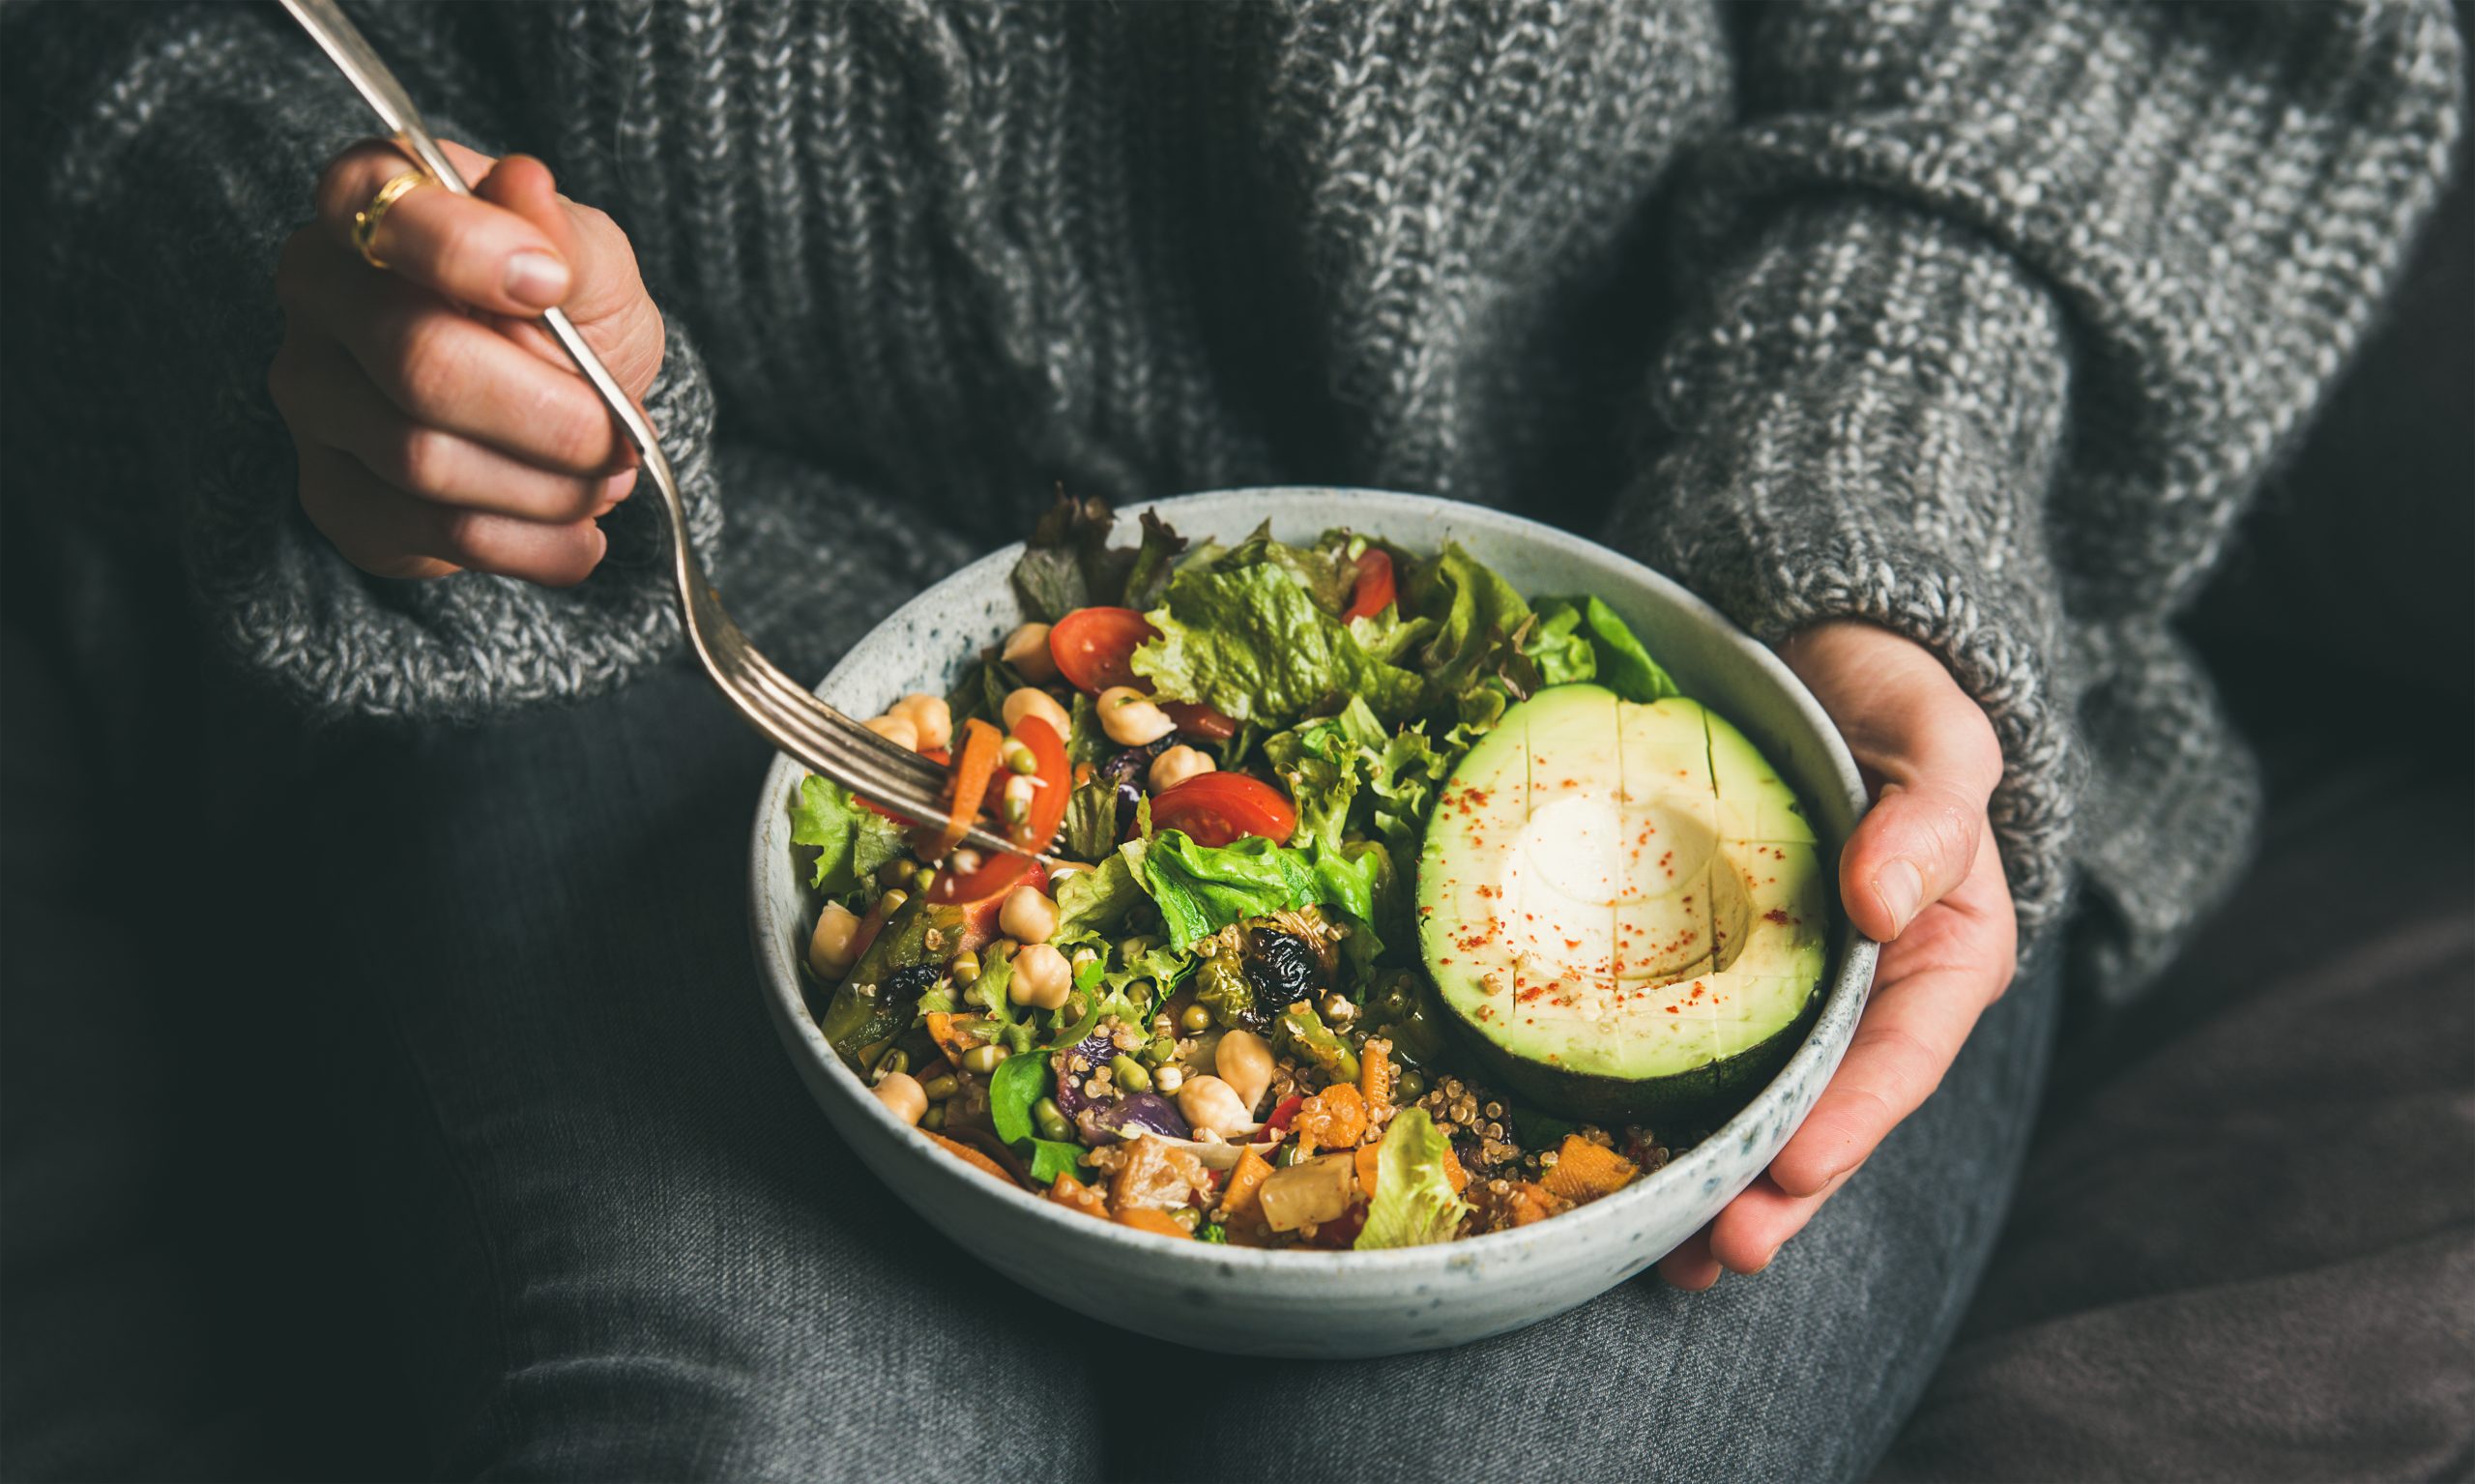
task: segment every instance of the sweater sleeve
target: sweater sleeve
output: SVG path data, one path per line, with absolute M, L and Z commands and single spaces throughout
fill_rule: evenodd
M 1657 458 L 1616 518 L 1616 539 L 1685 579 L 1766 640 L 1843 616 L 1880 624 L 1933 648 L 1993 718 L 2008 763 L 1992 813 L 2024 929 L 2053 922 L 2072 887 L 2072 824 L 2085 789 L 2079 734 L 2113 655 L 2155 660 L 2171 612 L 2203 578 L 2246 496 L 2359 340 L 2444 172 L 2458 110 L 2457 37 L 2442 4 L 2125 8 L 1945 0 L 1909 6 L 1759 5 L 1742 18 L 1739 119 L 1693 159 L 1683 189 L 1688 307 L 1652 382 Z M 2133 726 L 2170 725 L 2155 707 Z
M 202 620 L 231 653 L 315 713 L 466 719 L 515 704 L 589 694 L 616 684 L 673 645 L 676 630 L 650 489 L 609 517 L 612 554 L 589 581 L 561 593 L 468 572 L 425 584 L 371 578 L 343 561 L 299 510 L 293 448 L 265 389 L 282 326 L 272 278 L 280 243 L 308 217 L 310 192 L 325 160 L 376 127 L 365 107 L 276 7 L 216 5 L 47 7 L 9 17 L 7 160 L 11 198 L 20 204 L 5 265 L 15 325 L 5 362 L 10 397 L 46 429 L 35 457 L 51 518 L 104 522 L 130 540 L 177 542 Z M 489 148 L 497 114 L 467 53 L 468 8 L 367 6 L 353 12 L 442 135 Z M 688 493 L 700 545 L 718 528 L 710 450 L 712 400 L 699 360 L 675 323 L 648 408 Z

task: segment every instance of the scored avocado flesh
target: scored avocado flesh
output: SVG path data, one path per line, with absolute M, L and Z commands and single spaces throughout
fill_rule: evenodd
M 1735 727 L 1686 698 L 1633 705 L 1595 685 L 1560 685 L 1517 706 L 1463 759 L 1441 797 L 1419 863 L 1421 948 L 1444 1004 L 1489 1062 L 1539 1102 L 1587 1116 L 1643 1116 L 1706 1107 L 1782 1062 L 1821 980 L 1827 910 L 1816 838 L 1791 791 Z

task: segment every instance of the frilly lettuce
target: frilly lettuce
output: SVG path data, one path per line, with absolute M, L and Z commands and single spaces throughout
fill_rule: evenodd
M 850 891 L 887 862 L 902 855 L 908 848 L 901 826 L 859 805 L 848 791 L 830 780 L 813 774 L 802 779 L 792 808 L 792 844 L 819 848 L 811 885 L 835 896 Z
M 1267 561 L 1234 569 L 1225 563 L 1180 568 L 1170 584 L 1164 603 L 1147 616 L 1159 634 L 1134 651 L 1131 666 L 1166 698 L 1206 703 L 1238 720 L 1282 725 L 1340 697 L 1361 697 L 1374 714 L 1390 725 L 1406 720 L 1417 710 L 1423 684 L 1416 674 L 1377 657 L 1282 565 Z
M 1411 1107 L 1396 1114 L 1379 1149 L 1377 1184 L 1364 1226 L 1354 1244 L 1356 1250 L 1377 1250 L 1450 1241 L 1470 1208 L 1453 1189 L 1444 1166 L 1449 1147 L 1423 1108 Z

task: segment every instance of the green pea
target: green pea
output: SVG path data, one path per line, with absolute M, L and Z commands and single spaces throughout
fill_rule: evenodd
M 992 1043 L 973 1047 L 965 1053 L 962 1060 L 965 1070 L 980 1075 L 989 1075 L 1010 1055 L 1005 1047 Z
M 1072 1142 L 1076 1136 L 1074 1126 L 1052 1098 L 1042 1097 L 1034 1103 L 1032 1111 L 1036 1128 L 1042 1138 L 1058 1142 Z
M 1038 765 L 1036 756 L 1029 746 L 1018 740 L 1010 740 L 1002 754 L 1004 763 L 1011 772 L 1018 774 L 1031 774 L 1037 771 Z
M 1188 1033 L 1198 1033 L 1209 1030 L 1212 1024 L 1212 1013 L 1200 1004 L 1189 1004 L 1181 1013 L 1179 1024 Z
M 1404 1105 L 1415 1101 L 1426 1090 L 1425 1078 L 1415 1070 L 1404 1070 L 1395 1078 L 1392 1100 L 1395 1104 Z
M 941 1101 L 952 1097 L 959 1090 L 959 1082 L 955 1076 L 949 1073 L 931 1078 L 923 1084 L 923 1092 L 931 1101 Z
M 1165 1037 L 1148 1042 L 1139 1054 L 1141 1060 L 1148 1064 L 1155 1067 L 1164 1064 L 1173 1060 L 1176 1054 L 1176 1047 L 1173 1040 Z
M 909 1059 L 907 1053 L 897 1047 L 886 1053 L 875 1065 L 874 1078 L 880 1082 L 893 1075 L 904 1073 L 909 1070 Z
M 942 1128 L 946 1120 L 946 1111 L 944 1105 L 932 1103 L 924 1112 L 918 1126 L 927 1130 L 934 1131 Z
M 1119 1053 L 1109 1063 L 1117 1084 L 1121 1089 L 1130 1092 L 1144 1092 L 1151 1091 L 1153 1083 L 1150 1072 L 1133 1057 Z

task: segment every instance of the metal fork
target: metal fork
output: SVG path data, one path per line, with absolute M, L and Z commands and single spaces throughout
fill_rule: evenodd
M 684 506 L 673 471 L 651 425 L 565 313 L 552 307 L 540 319 L 604 402 L 659 491 L 673 553 L 672 570 L 686 636 L 709 678 L 750 725 L 786 754 L 893 812 L 932 824 L 946 819 L 945 771 L 928 760 L 881 737 L 819 699 L 757 652 L 722 606 L 688 540 Z M 406 152 L 444 189 L 469 197 L 470 188 L 431 136 L 400 83 L 333 0 L 282 0 L 285 8 L 355 87 Z M 964 839 L 984 851 L 1016 852 L 1012 844 L 975 823 Z

